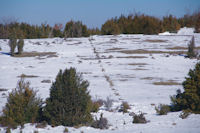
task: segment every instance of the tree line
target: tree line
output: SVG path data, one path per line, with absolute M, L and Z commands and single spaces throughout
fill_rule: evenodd
M 194 27 L 196 32 L 200 33 L 200 11 L 192 14 L 187 14 L 182 17 L 178 18 L 172 15 L 164 16 L 163 18 L 159 18 L 142 14 L 131 14 L 126 16 L 124 15 L 119 16 L 121 17 L 116 17 L 109 19 L 102 25 L 101 29 L 95 28 L 89 28 L 84 24 L 80 21 L 74 21 L 72 20 L 66 23 L 65 27 L 64 28 L 62 24 L 55 24 L 54 26 L 50 26 L 50 25 L 45 23 L 40 25 L 32 25 L 22 22 L 23 23 L 16 22 L 16 21 L 4 24 L 0 24 L 0 37 L 1 39 L 5 39 L 9 38 L 12 33 L 17 33 L 17 38 L 21 38 L 21 35 L 23 35 L 22 37 L 27 39 L 38 38 L 64 37 L 87 37 L 91 35 L 105 35 L 128 34 L 157 34 L 166 31 L 172 32 L 176 32 L 182 27 Z
M 167 31 L 172 32 L 176 32 L 182 27 L 194 27 L 196 32 L 200 32 L 200 12 L 196 12 L 190 15 L 187 14 L 180 18 L 176 18 L 175 16 L 171 15 L 165 16 L 161 19 L 155 17 L 142 14 L 131 14 L 127 16 L 123 15 L 122 15 L 119 17 L 112 18 L 108 20 L 102 25 L 101 29 L 101 33 L 104 35 L 126 34 L 156 34 Z

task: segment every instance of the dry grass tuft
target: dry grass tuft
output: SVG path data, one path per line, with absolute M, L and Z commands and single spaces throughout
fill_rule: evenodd
M 115 58 L 135 58 L 133 59 L 140 58 L 149 58 L 145 56 L 119 56 Z
M 115 51 L 118 52 L 126 54 L 185 54 L 188 52 L 186 51 L 152 51 L 140 49 L 136 49 L 138 50 L 127 50 Z
M 146 63 L 131 63 L 127 65 L 138 66 L 136 65 L 140 66 L 149 65 Z
M 145 42 L 156 43 L 167 42 L 167 40 L 153 39 L 155 40 L 150 39 L 146 39 L 148 40 L 145 40 Z
M 21 75 L 17 77 L 22 78 L 36 78 L 40 76 L 30 75 L 21 74 Z
M 56 54 L 56 52 L 24 52 L 21 54 L 15 54 L 14 57 L 34 57 L 39 56 L 40 57 L 47 56 L 47 58 L 54 57 L 58 57 Z
M 157 82 L 153 82 L 154 85 L 165 85 L 167 86 L 172 85 L 181 85 L 181 83 L 176 82 L 172 80 L 168 80 L 170 81 L 163 81 Z

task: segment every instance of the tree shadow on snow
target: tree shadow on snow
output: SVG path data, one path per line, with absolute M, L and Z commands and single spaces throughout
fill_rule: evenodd
M 10 56 L 11 54 L 7 52 L 0 52 L 1 54 L 8 55 Z

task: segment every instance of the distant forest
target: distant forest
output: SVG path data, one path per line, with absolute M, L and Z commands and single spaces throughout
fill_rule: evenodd
M 194 27 L 196 32 L 200 33 L 200 11 L 189 15 L 187 14 L 180 18 L 176 18 L 176 17 L 172 15 L 164 16 L 162 19 L 155 17 L 142 14 L 132 14 L 125 16 L 126 15 L 122 15 L 119 17 L 115 17 L 108 20 L 102 25 L 101 29 L 95 28 L 89 28 L 80 21 L 75 21 L 71 20 L 65 24 L 64 28 L 62 24 L 56 24 L 53 26 L 48 25 L 50 24 L 32 25 L 25 23 L 20 23 L 16 21 L 5 23 L 0 24 L 0 37 L 1 39 L 5 39 L 10 38 L 11 35 L 15 34 L 17 38 L 25 38 L 29 39 L 36 38 L 41 38 L 64 37 L 87 37 L 91 35 L 106 35 L 129 34 L 157 34 L 166 31 L 172 32 L 176 32 L 182 27 Z

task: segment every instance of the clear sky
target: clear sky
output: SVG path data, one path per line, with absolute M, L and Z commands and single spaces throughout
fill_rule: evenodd
M 0 0 L 0 19 L 5 18 L 16 18 L 20 22 L 26 22 L 30 24 L 40 24 L 46 22 L 53 26 L 56 23 L 60 23 L 64 24 L 71 19 L 76 20 L 80 20 L 90 28 L 95 27 L 100 27 L 108 19 L 112 17 L 119 16 L 123 14 L 127 15 L 131 13 L 138 12 L 153 16 L 160 17 L 170 14 L 172 14 L 178 17 L 182 16 L 186 13 L 191 13 L 195 11 L 200 8 L 200 0 Z

